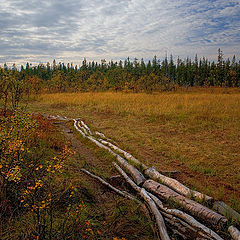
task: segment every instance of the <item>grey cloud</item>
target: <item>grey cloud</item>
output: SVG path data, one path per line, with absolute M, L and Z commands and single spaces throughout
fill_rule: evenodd
M 192 55 L 205 53 L 212 56 L 218 45 L 223 47 L 223 51 L 239 53 L 236 44 L 240 42 L 239 29 L 239 2 L 235 0 L 226 1 L 222 0 L 204 0 L 200 1 L 194 0 L 171 0 L 167 1 L 161 0 L 153 0 L 149 1 L 141 0 L 66 0 L 62 1 L 54 0 L 31 0 L 27 1 L 19 0 L 3 1 L 0 11 L 0 51 L 1 55 L 0 62 L 5 60 L 19 61 L 25 59 L 35 59 L 36 62 L 48 59 L 50 61 L 54 58 L 70 59 L 76 60 L 79 56 L 116 59 L 129 56 L 150 58 L 154 55 L 164 56 L 166 51 L 181 56 Z

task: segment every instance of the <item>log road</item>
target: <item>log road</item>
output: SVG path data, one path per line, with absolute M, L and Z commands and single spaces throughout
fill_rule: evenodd
M 115 157 L 114 166 L 123 177 L 128 184 L 133 189 L 136 194 L 133 196 L 116 188 L 98 176 L 96 176 L 85 169 L 82 169 L 83 172 L 108 187 L 113 191 L 140 204 L 146 204 L 152 215 L 155 222 L 158 234 L 158 239 L 166 240 L 175 239 L 170 235 L 173 233 L 181 239 L 229 239 L 240 240 L 240 231 L 238 230 L 240 221 L 240 214 L 235 211 L 225 204 L 221 202 L 216 201 L 211 197 L 190 189 L 183 184 L 174 179 L 161 174 L 158 170 L 153 167 L 149 167 L 142 163 L 129 153 L 121 149 L 102 133 L 97 131 L 93 132 L 82 119 L 69 119 L 65 117 L 58 116 L 51 116 L 43 114 L 43 116 L 58 122 L 73 121 L 73 125 L 76 131 L 80 133 L 83 137 L 88 139 L 99 147 L 104 149 Z M 168 207 L 173 205 L 180 206 L 181 210 Z M 226 216 L 230 216 L 229 220 Z

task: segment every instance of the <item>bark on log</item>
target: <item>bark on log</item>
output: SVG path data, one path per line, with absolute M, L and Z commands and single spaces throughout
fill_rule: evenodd
M 197 239 L 198 235 L 197 234 L 197 230 L 196 230 L 186 223 L 185 223 L 181 220 L 180 219 L 173 216 L 164 212 L 161 212 L 164 217 L 164 221 L 165 220 L 168 227 L 172 230 L 174 234 L 176 234 L 180 236 L 184 239 Z M 207 239 L 206 237 L 205 239 Z
M 161 200 L 167 201 L 171 200 L 180 205 L 181 207 L 192 215 L 200 219 L 204 222 L 208 222 L 209 223 L 215 227 L 218 226 L 222 228 L 226 227 L 227 219 L 223 216 L 198 203 L 183 196 L 163 185 L 152 180 L 147 180 L 143 185 L 144 188 L 158 196 Z
M 93 135 L 90 129 L 84 122 L 84 121 L 81 120 L 81 123 L 84 128 L 88 131 L 90 135 Z
M 95 134 L 101 137 L 102 138 L 106 139 L 107 141 L 112 142 L 116 144 L 115 141 L 114 141 L 111 139 L 106 137 L 103 133 L 96 131 L 95 130 Z
M 159 231 L 160 237 L 163 240 L 170 240 L 169 236 L 168 235 L 164 221 L 164 220 L 156 205 L 149 195 L 147 193 L 145 189 L 143 188 L 141 188 L 140 195 L 148 205 L 151 210 L 151 211 L 153 214 Z
M 161 211 L 162 209 L 161 214 L 168 218 L 168 222 L 171 226 L 177 228 L 178 234 L 182 236 L 184 235 L 188 237 L 185 239 L 194 239 L 198 236 L 200 237 L 204 237 L 205 239 L 209 239 L 224 240 L 214 232 L 205 226 L 198 222 L 191 216 L 180 211 L 175 209 L 168 209 L 164 207 L 162 203 L 157 197 L 152 194 L 147 192 L 147 193 L 153 200 L 157 206 Z M 119 166 L 115 163 L 113 163 L 113 164 L 118 171 L 125 179 L 131 186 L 136 192 L 140 192 L 141 188 L 136 185 Z M 181 219 L 185 220 L 187 223 L 183 222 Z M 177 218 L 172 215 L 174 215 L 180 218 Z
M 129 153 L 125 151 L 113 144 L 109 142 L 102 139 L 99 139 L 99 141 L 103 144 L 108 145 L 110 147 L 114 150 L 120 153 L 122 153 L 127 160 L 131 161 L 139 166 L 140 166 L 144 169 L 147 169 L 147 166 L 142 163 L 134 157 Z
M 104 145 L 97 140 L 95 139 L 91 136 L 87 136 L 88 139 L 93 142 L 98 146 L 101 148 L 102 148 L 110 152 L 113 156 L 117 156 L 117 154 L 113 152 L 110 148 Z
M 160 238 L 163 240 L 170 240 L 166 228 L 163 218 L 156 205 L 144 188 L 141 188 L 136 185 L 127 175 L 116 163 L 113 163 L 113 164 L 119 172 L 131 186 L 138 194 L 142 197 L 149 207 L 151 211 L 154 216 L 156 223 L 158 227 Z
M 134 167 L 130 164 L 124 159 L 121 156 L 117 155 L 116 159 L 120 164 L 122 166 L 129 171 L 130 175 L 131 175 L 138 186 L 142 186 L 142 185 L 146 180 L 142 173 L 140 172 Z
M 211 207 L 212 205 L 214 200 L 213 198 L 196 191 L 190 189 L 175 179 L 171 178 L 168 177 L 161 174 L 153 167 L 146 169 L 144 173 L 149 177 L 164 184 L 168 186 L 172 189 L 181 194 L 190 198 L 193 197 L 194 197 L 207 202 Z
M 131 165 L 124 159 L 122 157 L 115 153 L 108 147 L 104 145 L 92 137 L 91 136 L 87 136 L 87 138 L 93 142 L 98 146 L 105 149 L 110 152 L 113 156 L 116 156 L 116 159 L 121 165 L 122 166 L 128 170 L 130 174 L 133 178 L 137 185 L 142 185 L 146 179 L 145 178 L 138 170 Z
M 167 213 L 177 217 L 185 221 L 186 222 L 195 229 L 196 229 L 197 234 L 201 236 L 202 237 L 207 237 L 210 239 L 223 240 L 220 236 L 210 229 L 204 225 L 199 222 L 191 216 L 179 210 L 175 209 L 169 209 L 163 206 L 162 202 L 155 196 L 153 194 L 149 193 L 150 196 L 154 201 L 159 208 L 161 210 Z
M 95 134 L 103 138 L 107 139 L 105 135 L 104 134 L 97 131 L 95 131 Z
M 240 214 L 233 209 L 229 206 L 224 203 L 225 202 L 219 201 L 215 201 L 213 207 L 213 209 L 220 213 L 221 214 L 235 221 L 239 224 L 240 224 Z
M 119 173 L 123 176 L 126 181 L 135 191 L 139 193 L 141 190 L 141 189 L 133 180 L 132 182 L 132 178 L 131 180 L 126 173 L 122 170 L 120 166 L 114 162 L 113 163 L 114 167 L 116 168 Z
M 75 119 L 73 119 L 74 123 L 74 126 L 77 131 L 80 132 L 83 137 L 87 137 L 86 136 L 78 127 L 77 124 L 77 120 Z
M 232 226 L 231 225 L 228 229 L 229 233 L 230 233 L 232 238 L 235 240 L 240 240 L 240 232 L 236 227 Z
M 85 134 L 85 135 L 89 135 L 88 134 L 87 130 L 83 127 L 81 125 L 79 121 L 77 123 L 78 128 L 82 130 Z
M 141 202 L 130 194 L 124 191 L 122 191 L 114 187 L 105 181 L 101 178 L 91 173 L 85 169 L 81 169 L 82 173 L 83 172 L 89 176 L 97 180 L 102 183 L 102 184 L 115 192 L 121 196 L 122 196 L 129 199 L 133 200 L 138 203 L 141 204 L 142 204 Z

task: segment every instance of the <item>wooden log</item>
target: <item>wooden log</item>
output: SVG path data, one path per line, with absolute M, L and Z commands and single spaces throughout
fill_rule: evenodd
M 78 127 L 77 124 L 77 120 L 75 119 L 73 119 L 74 123 L 74 128 L 79 132 L 80 132 L 83 137 L 87 137 L 86 136 Z
M 90 135 L 93 135 L 90 129 L 84 122 L 85 121 L 80 120 L 82 121 L 80 121 L 83 127 L 88 131 Z
M 164 219 L 167 225 L 173 232 L 173 233 L 178 235 L 181 236 L 182 239 L 197 239 L 198 237 L 197 230 L 196 230 L 186 223 L 178 218 L 164 212 L 161 212 L 161 213 L 164 217 Z M 207 239 L 206 237 L 205 239 Z
M 133 178 L 137 185 L 142 185 L 146 179 L 145 178 L 141 172 L 140 172 L 130 164 L 124 159 L 122 157 L 115 153 L 108 147 L 104 145 L 97 140 L 90 136 L 87 136 L 87 138 L 93 142 L 98 146 L 105 149 L 111 153 L 112 155 L 116 157 L 116 159 L 121 165 L 122 166 L 128 170 L 130 174 Z
M 190 189 L 175 179 L 165 176 L 161 174 L 153 167 L 146 169 L 144 173 L 149 177 L 164 184 L 168 186 L 172 189 L 181 194 L 190 198 L 193 197 L 207 202 L 210 206 L 212 205 L 214 200 L 213 198 L 196 191 Z
M 150 196 L 154 201 L 159 208 L 161 210 L 167 213 L 177 217 L 185 221 L 186 222 L 195 229 L 196 229 L 197 234 L 202 237 L 208 237 L 209 239 L 222 240 L 223 240 L 220 236 L 210 229 L 204 225 L 199 222 L 191 216 L 177 209 L 169 209 L 163 206 L 162 202 L 155 196 L 153 194 L 149 193 Z
M 114 142 L 115 143 L 112 139 L 106 137 L 103 133 L 96 131 L 95 130 L 95 134 L 101 137 L 102 138 L 103 138 L 110 142 Z
M 91 173 L 85 169 L 81 168 L 83 169 L 80 170 L 89 176 L 95 179 L 105 186 L 107 187 L 121 196 L 122 196 L 129 199 L 133 200 L 138 203 L 141 204 L 141 202 L 130 194 L 124 191 L 122 191 L 114 187 L 110 184 L 108 183 L 98 176 L 95 175 Z
M 168 235 L 164 221 L 164 220 L 156 205 L 149 195 L 147 193 L 145 189 L 143 188 L 141 188 L 140 195 L 148 205 L 151 210 L 151 211 L 154 216 L 156 223 L 158 227 L 159 233 L 161 240 L 170 240 L 169 236 Z
M 106 139 L 106 136 L 104 134 L 97 131 L 95 131 L 95 134 L 101 137 Z
M 147 180 L 143 185 L 144 188 L 153 193 L 161 199 L 165 201 L 172 201 L 175 203 L 180 205 L 183 209 L 204 222 L 209 222 L 212 226 L 216 227 L 217 226 L 222 228 L 223 229 L 225 228 L 228 220 L 223 216 L 198 203 L 185 197 L 165 186 L 152 180 Z
M 139 193 L 141 190 L 141 189 L 133 180 L 129 178 L 127 174 L 123 171 L 119 165 L 114 162 L 113 161 L 113 165 L 117 170 L 124 178 L 129 185 L 137 192 Z
M 102 148 L 110 152 L 113 156 L 117 156 L 117 154 L 113 152 L 110 148 L 104 145 L 97 140 L 93 137 L 91 136 L 87 136 L 88 139 L 93 142 L 98 146 L 101 148 Z
M 230 219 L 231 219 L 235 221 L 239 224 L 240 224 L 240 214 L 233 209 L 229 206 L 224 203 L 225 202 L 219 201 L 215 201 L 213 207 L 214 210 Z
M 77 124 L 78 128 L 82 130 L 85 134 L 85 135 L 89 135 L 87 131 L 84 127 L 81 126 L 79 121 L 77 121 Z
M 234 240 L 240 240 L 240 232 L 236 227 L 232 226 L 231 225 L 228 229 L 229 232 L 231 236 Z
M 142 173 L 139 171 L 125 160 L 121 156 L 117 155 L 116 159 L 120 164 L 123 167 L 129 171 L 130 175 L 131 175 L 138 186 L 142 186 L 143 184 L 146 180 Z
M 114 166 L 136 192 L 142 197 L 149 207 L 151 211 L 154 216 L 159 232 L 160 238 L 163 240 L 170 240 L 166 228 L 163 218 L 156 205 L 144 188 L 141 188 L 134 183 L 120 167 L 115 163 L 113 163 Z
M 179 235 L 183 237 L 185 239 L 195 239 L 197 235 L 200 235 L 202 238 L 204 235 L 205 239 L 212 239 L 210 238 L 203 234 L 203 235 L 198 234 L 198 231 L 196 230 L 187 223 L 185 223 L 179 219 L 167 213 L 161 212 L 167 219 L 165 218 L 168 223 L 171 227 L 171 228 L 175 228 L 174 231 L 175 232 Z M 138 187 L 127 175 L 116 163 L 113 163 L 113 164 L 118 171 L 125 179 L 136 192 L 141 192 L 142 188 Z M 149 193 L 146 191 L 147 194 L 152 198 L 153 195 Z M 154 201 L 157 206 L 158 208 L 158 206 L 155 201 Z M 159 200 L 158 198 L 159 202 L 162 202 Z M 222 240 L 220 237 L 219 240 L 221 239 Z
M 129 153 L 125 151 L 113 144 L 109 142 L 102 139 L 99 139 L 99 141 L 103 144 L 107 145 L 113 149 L 114 150 L 124 155 L 124 156 L 127 160 L 131 161 L 137 165 L 143 168 L 143 169 L 147 169 L 148 167 L 142 163 L 134 157 Z

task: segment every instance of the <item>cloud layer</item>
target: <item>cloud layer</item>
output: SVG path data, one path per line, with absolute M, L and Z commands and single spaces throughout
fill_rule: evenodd
M 192 57 L 196 54 L 215 60 L 219 46 L 223 51 L 225 56 L 240 55 L 240 0 L 204 0 L 200 1 L 194 0 L 153 0 L 149 1 L 141 0 L 66 0 L 62 1 L 56 0 L 10 0 L 2 0 L 0 10 L 0 63 L 16 63 L 23 64 L 28 61 L 37 63 L 55 60 L 59 61 L 80 63 L 84 57 L 97 60 L 101 59 L 114 60 L 125 59 L 126 57 L 151 59 L 155 54 L 160 58 L 164 57 L 166 53 L 183 58 L 188 56 Z

